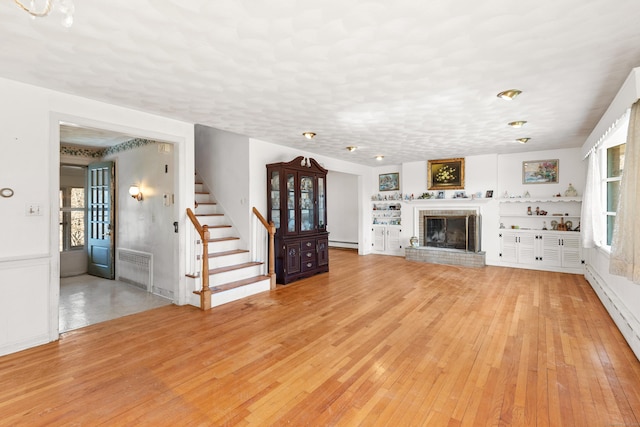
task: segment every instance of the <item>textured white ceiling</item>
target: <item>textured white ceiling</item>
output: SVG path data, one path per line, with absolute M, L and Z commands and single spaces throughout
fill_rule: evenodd
M 489 153 L 506 153 L 581 146 L 632 68 L 640 65 L 640 2 L 636 0 L 557 0 L 553 1 L 505 0 L 393 0 L 325 0 L 318 2 L 291 0 L 142 0 L 76 1 L 75 23 L 69 30 L 62 27 L 58 16 L 31 20 L 10 1 L 0 1 L 0 76 L 241 134 L 363 164 L 380 165 L 372 157 L 384 154 L 384 164 Z M 524 93 L 511 103 L 496 98 L 498 91 L 518 87 Z M 522 129 L 508 128 L 507 122 L 526 119 L 529 123 Z M 319 135 L 311 142 L 300 135 L 307 129 Z M 513 141 L 518 137 L 532 137 L 526 146 Z M 351 154 L 344 148 L 350 144 L 361 148 Z

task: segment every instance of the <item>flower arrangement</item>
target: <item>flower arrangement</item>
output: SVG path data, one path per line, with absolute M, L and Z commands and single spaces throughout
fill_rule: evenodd
M 447 165 L 444 165 L 435 175 L 435 181 L 445 183 L 456 179 L 456 174 L 455 176 L 456 169 Z

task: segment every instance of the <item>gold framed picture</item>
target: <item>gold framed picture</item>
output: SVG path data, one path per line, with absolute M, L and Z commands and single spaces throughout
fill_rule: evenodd
M 428 190 L 457 190 L 464 189 L 464 158 L 453 158 L 451 159 L 428 160 L 428 169 L 427 173 L 428 181 Z

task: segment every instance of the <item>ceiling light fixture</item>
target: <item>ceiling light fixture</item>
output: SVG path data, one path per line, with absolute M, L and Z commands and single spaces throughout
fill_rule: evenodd
M 508 125 L 514 128 L 520 128 L 526 124 L 528 122 L 526 121 L 515 121 L 508 123 Z
M 356 146 L 347 146 L 346 149 L 350 152 L 351 152 L 355 151 L 358 147 Z
M 520 138 L 516 139 L 516 141 L 522 144 L 524 144 L 528 142 L 531 138 L 527 137 L 523 138 Z
M 378 155 L 374 158 L 378 161 L 382 161 L 384 158 L 384 156 L 382 155 Z
M 302 134 L 305 138 L 309 139 L 313 139 L 316 135 L 316 133 L 308 131 L 307 132 L 303 132 Z
M 497 98 L 498 97 L 505 100 L 512 100 L 520 94 L 523 92 L 517 89 L 511 89 L 509 90 L 503 91 L 497 94 Z
M 61 24 L 66 28 L 73 26 L 73 16 L 75 8 L 73 0 L 30 0 L 30 6 L 25 6 L 21 0 L 14 0 L 15 4 L 34 18 L 47 16 L 54 10 L 61 12 L 64 16 Z

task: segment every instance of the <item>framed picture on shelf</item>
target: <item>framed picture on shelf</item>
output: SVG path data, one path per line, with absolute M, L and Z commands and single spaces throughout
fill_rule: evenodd
M 493 190 L 487 190 L 486 193 L 485 197 L 488 198 L 492 198 L 493 196 Z
M 523 184 L 540 184 L 559 183 L 559 159 L 554 159 L 552 160 L 523 161 L 522 168 L 522 180 Z
M 427 173 L 428 181 L 428 190 L 449 190 L 464 189 L 464 158 L 451 158 L 453 159 L 428 160 L 428 169 Z
M 384 174 L 379 174 L 379 191 L 395 191 L 399 190 L 399 173 L 388 173 Z
M 443 191 L 438 191 L 436 198 L 437 199 L 445 199 L 445 192 Z

